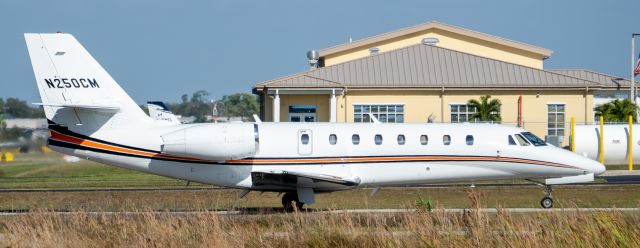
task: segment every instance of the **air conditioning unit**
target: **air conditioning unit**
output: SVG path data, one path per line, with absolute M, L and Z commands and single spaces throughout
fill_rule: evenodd
M 545 142 L 546 142 L 553 145 L 557 147 L 561 147 L 562 144 L 564 139 L 564 136 L 551 135 L 547 135 L 546 137 L 545 135 Z

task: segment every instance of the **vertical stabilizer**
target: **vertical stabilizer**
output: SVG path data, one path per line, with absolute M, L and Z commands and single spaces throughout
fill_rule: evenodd
M 140 108 L 104 69 L 71 34 L 57 33 L 55 34 L 25 34 L 25 38 L 40 95 L 47 119 L 64 126 L 75 126 L 79 129 L 83 129 L 89 132 L 104 128 L 127 127 L 145 124 L 149 119 Z

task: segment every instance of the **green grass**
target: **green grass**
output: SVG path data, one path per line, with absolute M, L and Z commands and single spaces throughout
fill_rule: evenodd
M 123 192 L 111 191 L 89 192 L 0 192 L 0 211 L 22 211 L 42 208 L 69 211 L 76 210 L 109 211 L 144 209 L 163 210 L 196 210 L 200 209 L 223 210 L 249 208 L 268 209 L 281 207 L 279 194 L 252 192 L 242 199 L 238 198 L 240 190 L 224 189 L 217 190 L 177 191 L 133 191 Z M 374 197 L 369 197 L 370 189 L 360 189 L 322 194 L 316 194 L 316 203 L 307 207 L 314 209 L 328 209 L 398 208 L 417 207 L 419 199 L 428 199 L 434 208 L 469 208 L 468 195 L 471 189 L 467 187 L 439 187 L 437 188 L 384 188 Z M 640 207 L 640 186 L 631 185 L 627 186 L 555 186 L 554 197 L 556 207 Z M 516 186 L 512 187 L 478 187 L 472 190 L 481 196 L 480 204 L 484 207 L 528 207 L 539 208 L 539 202 L 543 195 L 541 187 L 525 186 Z
M 7 163 L 0 163 L 0 188 L 10 189 L 61 188 L 98 188 L 103 187 L 116 188 L 121 187 L 125 188 L 138 187 L 177 187 L 186 185 L 186 181 L 180 180 L 109 166 L 86 160 L 81 160 L 73 163 L 65 162 L 60 154 L 54 152 L 45 154 L 17 154 L 15 161 Z M 202 187 L 203 185 L 193 183 L 191 187 Z

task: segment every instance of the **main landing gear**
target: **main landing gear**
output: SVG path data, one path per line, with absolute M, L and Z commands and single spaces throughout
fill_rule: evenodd
M 285 211 L 288 212 L 298 211 L 302 210 L 304 203 L 299 201 L 298 196 L 299 195 L 295 192 L 287 192 L 283 195 L 282 200 L 282 204 Z
M 544 185 L 545 188 L 544 191 L 546 195 L 547 196 L 543 197 L 540 203 L 543 208 L 548 209 L 553 207 L 553 203 L 552 194 L 553 190 L 551 186 L 552 185 Z

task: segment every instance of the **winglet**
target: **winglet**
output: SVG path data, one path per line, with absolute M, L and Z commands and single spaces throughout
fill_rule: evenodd
M 373 123 L 378 124 L 382 123 L 371 113 L 368 113 L 368 114 L 370 118 L 373 122 Z

